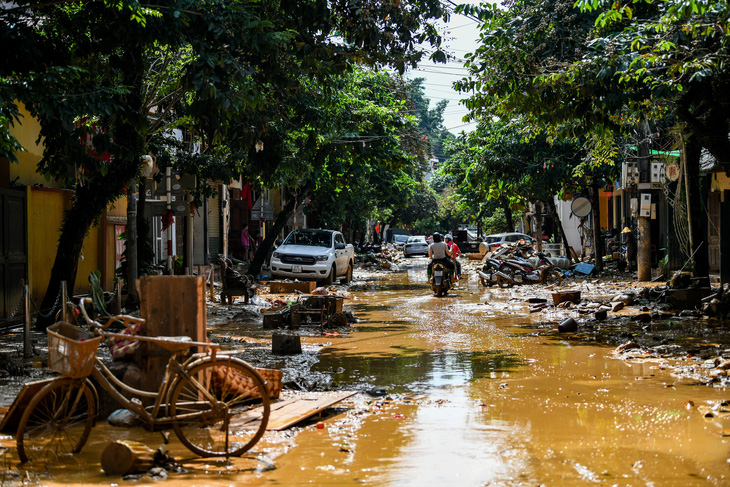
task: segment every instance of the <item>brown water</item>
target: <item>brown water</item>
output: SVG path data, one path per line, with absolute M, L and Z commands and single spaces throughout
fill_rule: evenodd
M 187 474 L 171 474 L 169 481 L 182 485 L 447 485 L 470 486 L 495 485 L 728 485 L 730 445 L 722 433 L 730 427 L 718 419 L 706 420 L 698 409 L 685 407 L 689 400 L 698 406 L 727 398 L 727 392 L 679 380 L 652 362 L 633 365 L 611 358 L 611 347 L 561 336 L 549 327 L 535 326 L 546 319 L 561 320 L 562 314 L 528 313 L 525 303 L 509 301 L 510 290 L 484 290 L 473 279 L 445 298 L 432 297 L 426 283 L 422 266 L 355 287 L 348 305 L 361 321 L 349 336 L 303 339 L 305 348 L 325 344 L 312 374 L 331 374 L 336 389 L 364 391 L 383 388 L 388 395 L 375 398 L 363 392 L 324 418 L 325 429 L 314 428 L 315 420 L 290 432 L 268 434 L 254 451 L 268 460 L 236 459 L 229 462 L 197 459 L 186 462 Z M 53 470 L 39 481 L 45 485 L 111 485 L 127 483 L 102 474 L 97 458 L 109 438 L 130 437 L 154 446 L 160 443 L 158 434 L 101 427 L 97 427 L 77 463 Z M 170 445 L 177 458 L 191 457 L 176 439 Z M 10 439 L 1 442 L 10 448 L 3 459 L 16 468 Z M 150 485 L 157 482 L 142 480 L 133 485 Z M 266 470 L 270 462 L 277 468 Z

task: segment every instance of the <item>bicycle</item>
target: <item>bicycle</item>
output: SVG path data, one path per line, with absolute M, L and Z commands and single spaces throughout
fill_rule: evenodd
M 265 432 L 270 412 L 270 398 L 265 382 L 257 371 L 246 362 L 219 351 L 218 344 L 191 341 L 189 337 L 150 337 L 107 332 L 107 328 L 114 322 L 122 322 L 127 329 L 134 323 L 145 323 L 139 318 L 122 315 L 110 317 L 104 325 L 90 318 L 85 307 L 92 301 L 88 297 L 81 302 L 82 313 L 92 332 L 60 321 L 49 328 L 49 366 L 63 375 L 46 384 L 30 401 L 20 420 L 16 441 L 21 464 L 31 460 L 54 461 L 65 455 L 80 453 L 94 425 L 99 398 L 90 376 L 123 407 L 137 414 L 146 428 L 151 431 L 161 431 L 166 444 L 169 439 L 169 428 L 173 429 L 181 442 L 193 453 L 206 457 L 240 456 L 255 445 Z M 123 383 L 95 356 L 101 339 L 122 338 L 154 343 L 171 352 L 159 390 L 155 392 L 138 390 Z M 154 399 L 153 405 L 145 407 L 139 398 Z M 192 347 L 200 347 L 206 350 L 186 356 Z M 253 412 L 254 404 L 260 398 L 262 405 L 260 412 Z M 128 399 L 120 391 L 133 395 L 135 399 Z

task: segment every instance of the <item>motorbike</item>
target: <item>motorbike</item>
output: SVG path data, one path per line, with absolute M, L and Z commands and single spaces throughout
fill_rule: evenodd
M 445 296 L 452 287 L 451 276 L 451 271 L 441 262 L 438 261 L 433 263 L 431 282 L 431 288 L 435 296 Z
M 502 256 L 511 250 L 506 246 L 504 246 L 495 252 L 492 257 L 488 257 L 483 260 L 484 264 L 482 267 L 481 271 L 476 271 L 480 278 L 481 284 L 485 287 L 490 287 L 499 283 L 499 278 L 498 271 L 504 260 Z
M 478 273 L 481 283 L 485 287 L 489 287 L 498 284 L 498 280 L 499 278 L 498 274 L 499 268 L 503 261 L 496 258 L 484 258 L 484 264 L 482 268 Z
M 560 286 L 562 282 L 562 272 L 556 268 L 547 258 L 545 254 L 539 251 L 535 255 L 540 259 L 536 269 L 527 261 L 512 259 L 506 260 L 500 265 L 496 274 L 499 286 L 503 288 L 511 287 L 516 284 L 545 284 L 547 285 L 556 284 Z

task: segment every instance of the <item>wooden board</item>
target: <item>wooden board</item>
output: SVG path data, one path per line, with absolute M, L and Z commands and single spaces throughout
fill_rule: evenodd
M 272 404 L 267 430 L 272 431 L 280 431 L 288 428 L 312 416 L 321 412 L 327 408 L 356 394 L 354 391 L 344 391 L 342 392 L 316 392 L 292 395 Z M 246 413 L 235 417 L 231 422 L 231 427 L 238 428 L 259 421 L 261 416 L 261 408 L 257 408 Z
M 24 384 L 10 407 L 0 423 L 0 432 L 4 433 L 15 434 L 17 430 L 21 417 L 30 401 L 45 385 L 56 379 L 56 377 L 51 378 Z
M 145 333 L 148 337 L 167 336 L 186 336 L 197 342 L 207 342 L 205 284 L 203 276 L 144 276 L 137 281 L 140 292 L 140 316 L 146 320 Z M 133 387 L 148 391 L 158 390 L 171 352 L 152 344 L 144 343 L 134 360 L 141 369 L 140 383 Z
M 341 392 L 329 392 L 309 393 L 297 396 L 272 404 L 272 410 L 266 430 L 279 431 L 289 428 L 301 421 L 321 412 L 327 408 L 356 394 L 354 391 L 345 391 Z

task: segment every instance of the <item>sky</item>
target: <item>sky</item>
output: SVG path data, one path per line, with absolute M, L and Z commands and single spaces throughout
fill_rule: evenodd
M 449 101 L 444 114 L 444 127 L 453 133 L 469 132 L 476 127 L 476 123 L 465 124 L 461 119 L 469 111 L 458 101 L 466 95 L 461 95 L 452 88 L 452 84 L 465 76 L 467 72 L 463 65 L 464 57 L 468 52 L 474 52 L 478 44 L 479 29 L 477 21 L 470 18 L 452 13 L 450 20 L 442 29 L 445 50 L 454 58 L 445 64 L 437 63 L 428 60 L 422 61 L 417 69 L 409 70 L 407 76 L 411 78 L 425 77 L 424 86 L 425 96 L 431 100 L 430 107 L 434 108 L 438 101 L 444 99 Z M 454 2 L 444 1 L 445 5 L 452 7 L 456 4 L 467 3 L 479 5 L 479 1 L 454 0 Z

